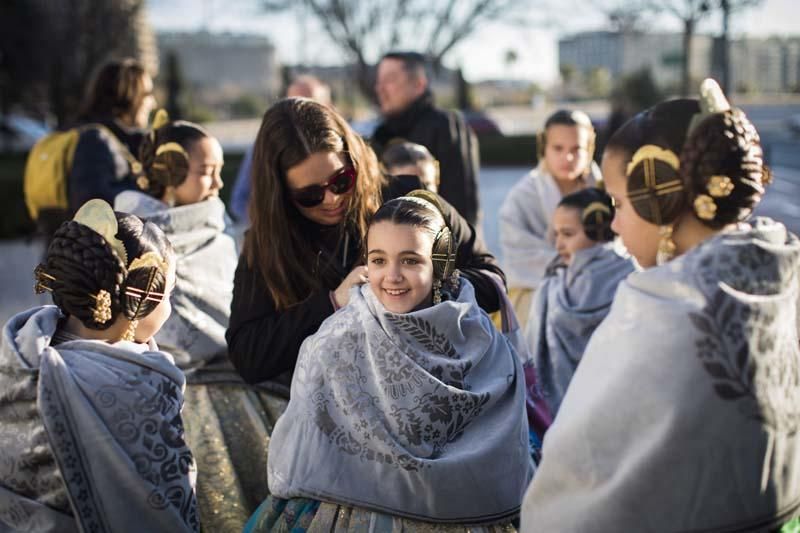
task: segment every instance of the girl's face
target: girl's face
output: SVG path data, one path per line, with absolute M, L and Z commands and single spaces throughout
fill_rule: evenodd
M 630 254 L 634 256 L 640 266 L 646 268 L 656 265 L 656 255 L 660 238 L 658 226 L 646 221 L 637 214 L 627 196 L 627 179 L 625 170 L 630 158 L 618 150 L 611 149 L 605 151 L 602 162 L 602 172 L 607 191 L 615 203 L 615 212 L 611 227 L 614 232 L 619 235 Z
M 369 283 L 373 292 L 388 311 L 395 313 L 405 313 L 429 306 L 432 302 L 433 268 L 431 257 L 433 246 L 433 236 L 425 230 L 409 225 L 394 224 L 388 221 L 380 221 L 370 226 L 367 241 L 367 262 Z
M 336 225 L 342 222 L 346 215 L 350 200 L 353 194 L 353 187 L 340 194 L 333 192 L 329 186 L 332 180 L 340 181 L 342 172 L 346 170 L 346 159 L 344 155 L 334 152 L 317 152 L 312 154 L 300 163 L 288 169 L 286 173 L 286 184 L 291 198 L 292 193 L 314 186 L 325 186 L 324 197 L 320 204 L 309 207 L 304 206 L 292 199 L 294 205 L 303 216 L 316 223 L 327 226 Z
M 186 205 L 196 203 L 218 195 L 223 185 L 221 177 L 221 170 L 223 166 L 223 156 L 222 149 L 218 141 L 212 137 L 203 137 L 192 144 L 188 151 L 189 159 L 189 167 L 186 179 L 178 186 L 174 190 L 175 205 Z
M 544 154 L 545 164 L 548 170 L 558 181 L 571 181 L 577 179 L 585 173 L 590 163 L 588 149 L 590 132 L 585 127 L 557 124 L 546 129 L 546 144 Z
M 580 250 L 588 248 L 597 244 L 585 234 L 581 220 L 581 213 L 579 209 L 569 206 L 560 206 L 555 209 L 553 220 L 553 228 L 555 232 L 555 239 L 556 249 L 565 264 L 570 265 L 575 253 Z
M 161 301 L 152 312 L 145 317 L 139 320 L 136 330 L 135 336 L 137 342 L 144 343 L 148 341 L 159 331 L 171 314 L 172 309 L 170 301 L 170 296 L 175 286 L 176 280 L 176 261 L 174 258 L 170 263 L 168 268 L 165 285 L 165 292 Z

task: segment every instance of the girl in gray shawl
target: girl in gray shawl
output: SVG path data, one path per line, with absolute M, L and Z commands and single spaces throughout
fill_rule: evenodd
M 386 203 L 374 214 L 367 237 L 368 284 L 351 289 L 350 302 L 327 319 L 316 334 L 304 341 L 295 370 L 289 406 L 273 432 L 268 463 L 270 497 L 250 521 L 245 531 L 267 531 L 279 524 L 290 528 L 332 530 L 337 508 L 321 501 L 356 507 L 348 510 L 352 530 L 368 522 L 377 530 L 424 530 L 436 521 L 463 530 L 463 524 L 507 524 L 517 515 L 522 494 L 532 474 L 532 462 L 528 454 L 524 374 L 515 345 L 495 329 L 488 315 L 478 307 L 471 284 L 454 273 L 454 243 L 432 193 L 418 191 Z
M 541 286 L 537 289 L 526 329 L 526 340 L 532 354 L 538 382 L 553 416 L 557 413 L 559 406 L 591 335 L 608 313 L 618 284 L 633 271 L 633 261 L 619 253 L 613 242 L 614 235 L 610 227 L 614 211 L 611 199 L 602 189 L 589 188 L 566 196 L 559 203 L 554 214 L 552 224 L 558 254 L 550 266 Z
M 182 420 L 184 378 L 168 353 L 160 352 L 152 338 L 170 314 L 169 296 L 175 281 L 175 259 L 170 245 L 159 228 L 132 215 L 113 212 L 104 200 L 91 200 L 55 232 L 43 264 L 36 268 L 36 291 L 51 291 L 55 306 L 46 306 L 19 313 L 5 325 L 0 353 L 0 530 L 50 532 L 182 532 L 199 530 L 194 484 L 196 474 L 193 458 L 184 440 Z
M 173 243 L 177 256 L 177 282 L 171 297 L 173 313 L 155 339 L 174 355 L 177 365 L 186 373 L 187 385 L 184 418 L 187 438 L 198 463 L 197 495 L 204 528 L 210 531 L 239 531 L 250 515 L 266 496 L 266 456 L 271 428 L 286 403 L 265 386 L 247 386 L 233 369 L 227 355 L 225 332 L 228 325 L 238 251 L 224 205 L 218 195 L 223 185 L 221 174 L 223 155 L 219 142 L 199 125 L 184 121 L 171 121 L 162 109 L 155 116 L 152 133 L 143 141 L 140 156 L 146 175 L 136 181 L 141 191 L 126 191 L 116 197 L 116 209 L 133 213 L 159 226 Z
M 644 270 L 632 274 L 619 285 L 610 313 L 592 336 L 544 444 L 542 463 L 526 495 L 522 515 L 522 531 L 638 531 L 774 531 L 800 511 L 800 351 L 798 347 L 798 273 L 800 269 L 800 241 L 781 224 L 764 218 L 746 222 L 770 181 L 757 132 L 742 110 L 731 108 L 714 81 L 706 80 L 701 88 L 702 101 L 683 99 L 664 102 L 634 117 L 611 137 L 603 158 L 603 176 L 617 209 L 612 226 Z

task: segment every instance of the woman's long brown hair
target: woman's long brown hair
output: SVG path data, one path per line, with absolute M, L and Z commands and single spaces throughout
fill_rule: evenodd
M 357 171 L 356 185 L 352 193 L 343 229 L 360 237 L 366 235 L 369 219 L 381 204 L 381 187 L 383 179 L 374 153 L 335 110 L 312 100 L 303 98 L 289 98 L 277 102 L 265 113 L 254 147 L 251 175 L 252 191 L 248 209 L 252 227 L 245 237 L 244 252 L 249 267 L 258 269 L 277 309 L 285 309 L 307 298 L 313 291 L 321 289 L 325 285 L 320 273 L 313 270 L 317 261 L 316 236 L 304 234 L 301 228 L 304 217 L 290 200 L 285 180 L 287 171 L 315 153 L 345 153 Z

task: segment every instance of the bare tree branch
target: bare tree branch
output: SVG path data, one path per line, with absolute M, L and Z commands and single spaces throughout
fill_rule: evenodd
M 373 99 L 370 61 L 382 56 L 388 50 L 403 47 L 428 54 L 435 66 L 459 43 L 474 33 L 476 29 L 487 22 L 505 17 L 510 18 L 529 4 L 531 0 L 402 0 L 298 0 L 293 4 L 288 0 L 259 0 L 262 8 L 271 11 L 286 10 L 290 5 L 298 8 L 304 5 L 310 16 L 314 17 L 334 44 L 356 63 L 360 86 L 365 95 Z

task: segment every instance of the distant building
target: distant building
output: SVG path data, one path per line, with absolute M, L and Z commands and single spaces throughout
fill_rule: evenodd
M 280 68 L 276 59 L 275 49 L 270 40 L 264 37 L 252 35 L 225 34 L 214 34 L 207 32 L 195 32 L 191 33 L 161 33 L 157 35 L 159 52 L 162 65 L 166 63 L 166 56 L 171 53 L 176 54 L 184 81 L 190 84 L 197 98 L 209 104 L 228 101 L 244 95 L 252 95 L 268 101 L 278 96 L 280 89 Z
M 681 63 L 683 55 L 681 34 L 664 33 L 642 33 L 638 32 L 624 33 L 608 31 L 594 31 L 576 34 L 559 41 L 559 63 L 562 68 L 568 65 L 585 78 L 593 70 L 599 68 L 606 69 L 613 78 L 634 72 L 649 67 L 655 83 L 662 87 L 676 87 L 681 81 Z M 694 78 L 701 78 L 709 72 L 712 41 L 711 37 L 699 35 L 693 39 L 690 75 Z
M 781 39 L 777 38 L 757 39 L 748 38 L 732 41 L 730 48 L 731 81 L 735 90 L 741 92 L 787 92 L 797 90 L 799 85 L 798 70 L 800 70 L 800 39 Z
M 575 34 L 559 41 L 559 63 L 562 69 L 572 69 L 584 79 L 594 70 L 600 68 L 605 69 L 614 77 L 632 73 L 643 68 L 648 68 L 656 84 L 667 90 L 677 88 L 681 79 L 681 64 L 683 56 L 682 33 L 623 33 L 607 31 L 594 31 Z M 800 38 L 781 39 L 777 38 L 757 39 L 746 38 L 731 41 L 729 50 L 732 86 L 738 91 L 785 92 L 796 90 L 800 84 Z M 705 35 L 695 35 L 692 42 L 690 73 L 691 79 L 698 80 L 708 76 L 720 76 L 718 61 L 721 56 L 718 39 Z

